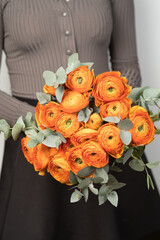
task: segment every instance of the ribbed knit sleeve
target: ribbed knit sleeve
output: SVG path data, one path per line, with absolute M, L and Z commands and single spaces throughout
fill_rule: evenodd
M 32 112 L 32 113 L 34 117 L 35 108 L 32 106 L 24 102 L 20 101 L 13 97 L 0 90 L 0 119 L 5 119 L 11 126 L 15 123 L 19 116 L 21 116 L 21 114 L 24 118 L 27 112 Z M 0 39 L 0 64 L 1 62 L 3 45 L 3 28 L 2 9 L 2 0 L 0 0 Z
M 137 54 L 136 40 L 135 29 L 135 23 L 134 4 L 133 0 L 111 0 L 112 9 L 113 27 L 110 46 L 110 50 L 112 69 L 118 71 L 128 79 L 128 83 L 133 87 L 137 87 L 141 85 L 141 78 Z

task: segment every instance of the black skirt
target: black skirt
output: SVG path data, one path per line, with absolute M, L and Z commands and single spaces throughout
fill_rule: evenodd
M 119 202 L 117 209 L 107 202 L 99 207 L 97 197 L 90 192 L 89 200 L 86 204 L 82 198 L 78 203 L 70 203 L 70 197 L 73 190 L 69 190 L 70 187 L 62 184 L 53 179 L 51 175 L 47 173 L 43 177 L 38 175 L 34 170 L 33 166 L 27 162 L 23 155 L 21 148 L 21 139 L 25 134 L 21 134 L 19 138 L 15 143 L 11 137 L 6 141 L 0 185 L 0 239 L 5 240 L 94 240 L 137 240 L 144 236 L 144 240 L 151 239 L 153 240 L 160 239 L 160 198 L 157 189 L 148 191 L 146 184 L 146 176 L 145 172 L 141 173 L 135 172 L 126 165 L 122 173 L 116 173 L 116 176 L 119 181 L 127 183 L 125 187 L 118 190 Z M 33 105 L 36 105 L 36 100 L 25 100 Z M 143 161 L 147 161 L 144 154 Z

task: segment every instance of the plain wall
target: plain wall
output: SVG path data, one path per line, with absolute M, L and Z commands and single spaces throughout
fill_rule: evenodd
M 160 8 L 160 0 L 135 0 L 135 8 L 136 24 L 137 42 L 137 46 L 140 66 L 143 83 L 143 86 L 150 86 L 156 88 L 160 88 L 160 78 L 159 74 L 160 64 L 160 16 L 159 12 Z M 154 142 L 151 143 L 146 149 L 147 156 L 149 161 L 156 161 L 160 160 L 159 154 L 160 144 L 160 136 L 156 136 Z M 8 73 L 7 68 L 5 62 L 5 55 L 3 52 L 2 59 L 2 63 L 0 79 L 1 79 L 0 84 L 0 88 L 10 94 L 10 89 Z M 160 166 L 152 171 L 153 173 L 160 192 Z M 4 147 L 4 143 L 2 133 L 0 139 L 0 168 L 1 168 L 3 152 Z M 159 125 L 160 128 L 160 124 Z

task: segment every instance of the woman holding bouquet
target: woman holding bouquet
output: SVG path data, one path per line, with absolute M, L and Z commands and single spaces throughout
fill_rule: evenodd
M 109 67 L 107 54 L 109 49 L 112 70 L 119 71 L 129 80 L 128 84 L 136 87 L 141 85 L 141 80 L 137 56 L 135 33 L 133 0 L 46 0 L 0 0 L 1 13 L 0 28 L 0 49 L 5 51 L 7 64 L 11 83 L 12 97 L 0 90 L 0 119 L 6 119 L 12 126 L 20 115 L 25 116 L 27 112 L 35 113 L 36 99 L 36 92 L 41 92 L 44 84 L 42 75 L 44 70 L 56 71 L 60 66 L 67 67 L 68 56 L 77 51 L 82 62 L 94 62 L 94 69 L 95 75 L 109 71 Z M 99 207 L 95 197 L 91 194 L 87 205 L 82 200 L 76 204 L 69 203 L 70 193 L 66 186 L 56 181 L 47 173 L 43 178 L 35 174 L 31 165 L 27 164 L 21 149 L 22 133 L 17 143 L 10 139 L 6 142 L 0 186 L 0 239 L 5 240 L 13 239 L 56 240 L 64 239 L 75 240 L 83 239 L 88 240 L 93 239 L 100 240 L 137 239 L 159 229 L 160 225 L 158 219 L 160 211 L 158 191 L 147 191 L 145 177 L 134 173 L 127 167 L 121 175 L 121 180 L 127 183 L 127 187 L 119 191 L 121 196 L 117 210 L 108 203 Z

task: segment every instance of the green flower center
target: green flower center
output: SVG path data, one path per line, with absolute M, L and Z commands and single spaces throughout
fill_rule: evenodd
M 77 78 L 78 85 L 79 84 L 81 84 L 83 80 L 83 79 L 84 78 L 81 77 Z
M 91 153 L 92 156 L 93 154 L 93 156 L 97 154 L 95 153 Z
M 143 131 L 143 125 L 142 125 L 138 127 L 138 131 L 140 132 Z
M 50 117 L 53 117 L 54 115 L 53 111 L 51 114 L 50 112 Z
M 113 89 L 115 88 L 112 87 L 108 88 L 109 93 L 110 92 L 113 92 L 115 90 Z
M 110 136 L 108 138 L 109 140 L 113 140 L 111 139 L 114 137 Z
M 83 162 L 81 158 L 76 158 L 75 161 L 77 164 L 81 165 Z
M 116 111 L 117 107 L 115 106 L 113 106 L 113 110 Z
M 66 126 L 70 126 L 72 122 L 71 119 L 68 119 L 66 122 Z

